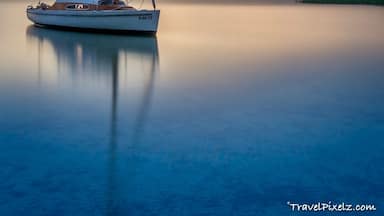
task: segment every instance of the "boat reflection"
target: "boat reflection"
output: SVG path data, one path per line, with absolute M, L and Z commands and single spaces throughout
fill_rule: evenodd
M 91 34 L 76 32 L 70 32 L 39 28 L 34 26 L 27 27 L 27 36 L 29 44 L 36 44 L 38 47 L 39 55 L 42 55 L 42 44 L 49 44 L 53 48 L 56 59 L 58 72 L 65 70 L 71 73 L 75 76 L 80 75 L 77 73 L 92 73 L 93 77 L 97 73 L 110 73 L 111 67 L 116 66 L 120 63 L 127 65 L 127 61 L 132 61 L 132 56 L 140 56 L 141 61 L 148 63 L 157 64 L 158 60 L 158 52 L 156 36 L 134 36 L 112 35 Z M 43 62 L 46 64 L 49 62 Z
M 159 57 L 158 53 L 157 40 L 155 36 L 133 36 L 105 35 L 58 31 L 49 29 L 43 29 L 32 26 L 29 26 L 26 32 L 29 44 L 37 46 L 38 67 L 39 81 L 41 79 L 43 67 L 45 63 L 42 59 L 45 44 L 49 44 L 52 48 L 56 59 L 57 73 L 69 73 L 71 78 L 76 80 L 80 75 L 82 82 L 92 81 L 93 77 L 104 76 L 110 77 L 110 79 L 101 79 L 111 82 L 111 100 L 110 135 L 108 155 L 108 166 L 106 201 L 105 211 L 106 215 L 119 215 L 118 211 L 119 207 L 118 200 L 119 193 L 117 179 L 117 153 L 118 142 L 117 135 L 119 83 L 119 77 L 129 70 L 135 70 L 141 73 L 145 73 L 149 76 L 147 76 L 138 110 L 139 110 L 134 119 L 130 142 L 131 146 L 137 145 L 140 141 L 140 137 L 143 130 L 147 114 L 149 110 L 154 89 L 155 80 L 158 67 Z

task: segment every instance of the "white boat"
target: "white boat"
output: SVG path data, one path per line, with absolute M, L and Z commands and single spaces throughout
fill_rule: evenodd
M 120 0 L 58 0 L 52 5 L 48 5 L 44 3 L 39 3 L 36 7 L 28 6 L 27 11 L 27 17 L 36 25 L 46 27 L 80 30 L 124 32 L 139 32 L 156 33 L 157 31 L 160 12 L 156 7 L 155 0 L 152 0 L 153 9 L 149 10 L 145 9 L 141 10 L 136 9 L 128 5 L 124 2 Z

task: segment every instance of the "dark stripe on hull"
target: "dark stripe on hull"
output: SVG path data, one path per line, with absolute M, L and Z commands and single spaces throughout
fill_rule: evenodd
M 69 31 L 84 32 L 94 33 L 109 34 L 120 34 L 139 35 L 155 35 L 156 33 L 156 31 L 149 31 L 129 30 L 122 30 L 104 29 L 84 28 L 73 27 L 63 26 L 52 25 L 48 25 L 36 23 L 34 25 L 38 27 L 54 29 L 59 30 Z

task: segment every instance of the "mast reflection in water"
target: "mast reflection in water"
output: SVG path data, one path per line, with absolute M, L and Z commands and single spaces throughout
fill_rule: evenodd
M 138 111 L 133 119 L 133 126 L 129 145 L 132 147 L 140 142 L 140 138 L 150 106 L 153 93 L 156 75 L 158 68 L 158 49 L 156 36 L 129 36 L 107 35 L 67 32 L 45 29 L 30 26 L 27 30 L 27 36 L 30 44 L 36 45 L 37 49 L 37 64 L 38 80 L 40 84 L 44 78 L 42 71 L 46 65 L 52 65 L 52 62 L 45 63 L 43 59 L 46 44 L 52 47 L 55 55 L 58 76 L 62 76 L 63 71 L 69 73 L 72 80 L 76 82 L 80 79 L 81 84 L 87 85 L 83 82 L 91 81 L 96 77 L 106 77 L 105 82 L 111 82 L 111 97 L 110 132 L 108 155 L 106 190 L 105 211 L 106 215 L 115 215 L 119 214 L 118 189 L 117 155 L 118 141 L 117 137 L 118 125 L 118 118 L 119 84 L 121 75 L 126 75 L 130 69 L 130 65 L 139 66 L 134 68 L 147 75 L 138 107 Z

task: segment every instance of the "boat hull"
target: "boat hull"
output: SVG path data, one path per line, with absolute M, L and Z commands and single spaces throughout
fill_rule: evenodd
M 106 31 L 115 32 L 135 32 L 156 33 L 157 31 L 160 12 L 159 10 L 108 10 L 96 11 L 98 10 L 90 11 L 69 11 L 34 9 L 27 9 L 27 18 L 39 26 L 68 29 L 77 30 L 93 31 L 102 32 Z

